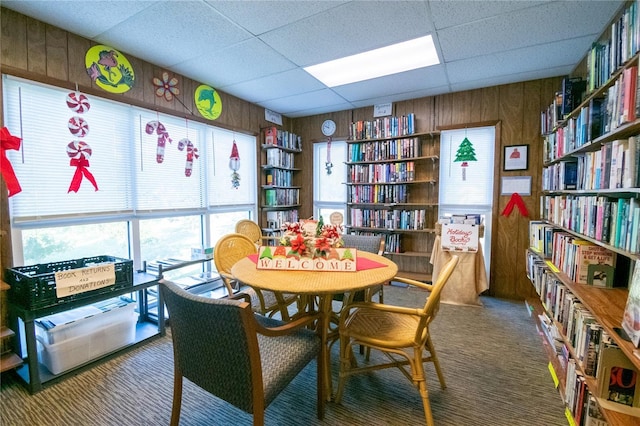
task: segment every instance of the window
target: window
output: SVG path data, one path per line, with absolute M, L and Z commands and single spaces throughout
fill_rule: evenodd
M 343 183 L 347 181 L 347 167 L 345 163 L 347 156 L 347 144 L 343 141 L 332 141 L 329 146 L 328 142 L 314 143 L 314 217 L 323 216 L 325 223 L 329 223 L 329 216 L 334 212 L 342 212 L 343 218 L 346 213 L 346 187 Z M 330 169 L 331 173 L 327 173 L 327 162 L 333 165 Z
M 14 249 L 14 264 L 23 265 L 100 255 L 133 258 L 135 268 L 140 268 L 143 260 L 166 258 L 189 259 L 191 247 L 214 245 L 218 238 L 232 229 L 237 220 L 256 216 L 256 138 L 184 119 L 102 99 L 96 96 L 88 96 L 90 108 L 81 115 L 66 107 L 67 96 L 71 91 L 3 75 L 4 122 L 12 134 L 23 138 L 21 151 L 6 151 L 24 190 L 9 199 Z M 229 159 L 237 152 L 240 162 L 236 171 L 240 177 L 240 187 L 232 186 Z M 79 152 L 87 161 L 82 170 L 71 162 L 70 154 Z M 85 136 L 70 134 L 80 124 L 90 130 Z M 159 127 L 169 136 L 159 142 Z M 69 190 L 74 177 L 80 184 Z M 94 178 L 98 191 L 94 187 L 89 175 Z M 67 126 L 72 118 L 76 127 Z M 80 146 L 77 141 L 82 141 L 90 146 Z
M 483 242 L 491 240 L 491 216 L 493 200 L 493 186 L 495 147 L 495 126 L 442 131 L 440 137 L 439 216 L 470 213 L 480 214 L 485 224 L 484 238 L 480 240 L 486 260 L 491 258 L 491 247 Z M 490 262 L 485 262 L 488 278 Z

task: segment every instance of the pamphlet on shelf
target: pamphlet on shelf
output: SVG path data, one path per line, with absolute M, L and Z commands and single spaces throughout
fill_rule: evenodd
M 636 347 L 640 346 L 640 260 L 636 260 L 633 275 L 629 285 L 629 292 L 622 322 L 622 327 L 630 338 L 633 343 Z

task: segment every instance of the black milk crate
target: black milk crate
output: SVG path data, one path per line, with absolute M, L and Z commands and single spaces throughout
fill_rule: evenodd
M 9 297 L 11 301 L 27 309 L 32 310 L 69 302 L 99 294 L 106 293 L 133 285 L 133 260 L 103 255 L 71 260 L 10 268 L 6 270 L 6 281 L 11 286 Z M 55 272 L 94 266 L 106 263 L 114 263 L 115 275 L 115 284 L 110 286 L 58 298 L 56 294 Z

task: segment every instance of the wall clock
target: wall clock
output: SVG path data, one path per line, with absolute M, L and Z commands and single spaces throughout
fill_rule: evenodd
M 332 136 L 335 132 L 336 128 L 336 124 L 333 120 L 327 119 L 322 124 L 322 133 L 326 136 Z

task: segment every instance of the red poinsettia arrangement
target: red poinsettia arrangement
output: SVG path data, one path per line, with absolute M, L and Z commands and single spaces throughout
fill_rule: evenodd
M 304 256 L 319 257 L 326 257 L 330 252 L 332 248 L 343 247 L 343 242 L 341 236 L 343 228 L 339 225 L 324 225 L 321 218 L 319 221 L 313 220 L 304 220 L 300 222 L 287 222 L 282 225 L 283 234 L 279 245 L 290 248 L 287 253 L 287 257 L 300 257 Z

